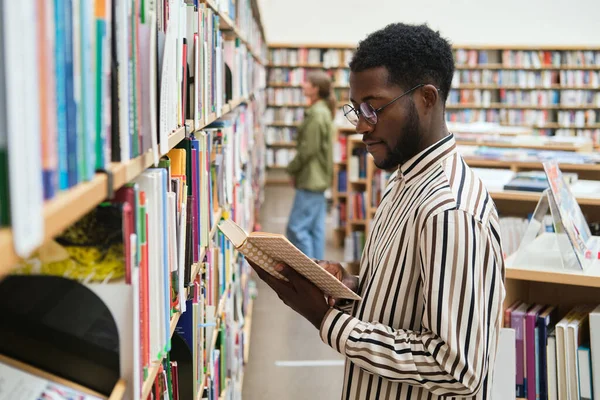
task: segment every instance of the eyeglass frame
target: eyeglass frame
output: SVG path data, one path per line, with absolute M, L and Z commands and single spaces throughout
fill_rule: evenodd
M 348 114 L 353 111 L 356 115 L 358 119 L 356 125 L 352 125 L 357 126 L 360 119 L 360 115 L 363 114 L 359 107 L 363 104 L 366 104 L 373 109 L 376 116 L 387 107 L 406 95 L 407 95 L 421 87 L 425 86 L 425 83 L 421 83 L 398 96 L 386 104 L 376 109 L 374 109 L 372 105 L 368 103 L 364 102 L 358 105 L 358 109 L 354 108 L 351 104 L 347 104 L 342 107 L 342 110 L 346 106 L 350 106 L 351 110 L 347 112 L 344 112 L 344 116 L 348 119 L 351 124 L 353 122 L 348 118 Z M 371 123 L 365 116 L 365 121 L 372 126 L 376 125 L 378 121 Z M 440 89 L 436 88 L 439 93 Z

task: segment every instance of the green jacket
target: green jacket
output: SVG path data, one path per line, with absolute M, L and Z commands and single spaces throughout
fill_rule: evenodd
M 333 140 L 334 126 L 330 111 L 325 101 L 319 100 L 307 109 L 304 120 L 298 128 L 297 141 L 297 154 L 287 167 L 287 171 L 295 180 L 296 188 L 318 192 L 323 192 L 331 186 L 333 177 Z

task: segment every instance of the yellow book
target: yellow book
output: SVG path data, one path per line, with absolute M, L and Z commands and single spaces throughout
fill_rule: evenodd
M 240 226 L 230 219 L 225 219 L 217 225 L 223 233 L 245 257 L 262 268 L 270 274 L 280 279 L 287 280 L 273 268 L 279 263 L 285 263 L 314 284 L 327 295 L 337 298 L 360 300 L 359 296 L 297 248 L 283 235 L 268 233 L 254 232 L 248 235 Z
M 177 175 L 186 176 L 186 149 L 181 149 L 176 148 L 169 151 L 167 155 L 171 161 L 171 175 Z

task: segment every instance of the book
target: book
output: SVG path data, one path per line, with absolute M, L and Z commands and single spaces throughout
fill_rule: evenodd
M 538 346 L 539 342 L 537 322 L 539 313 L 546 307 L 538 304 L 532 307 L 527 313 L 525 317 L 525 333 L 527 340 L 527 345 L 525 350 L 526 356 L 527 378 L 527 396 L 528 400 L 535 400 L 539 395 L 537 380 L 537 376 L 539 372 L 539 353 Z
M 579 389 L 578 394 L 580 400 L 593 400 L 592 380 L 591 353 L 589 346 L 581 345 L 577 351 L 577 360 L 578 382 Z
M 35 29 L 23 30 L 23 26 L 36 26 L 37 1 L 33 0 L 25 0 L 17 2 L 4 2 L 2 9 L 2 48 L 4 64 L 3 69 L 3 118 L 6 135 L 10 205 L 10 212 L 15 252 L 22 257 L 26 257 L 42 243 L 44 235 L 42 171 L 40 140 L 41 135 L 39 118 L 23 118 L 24 110 L 32 110 L 37 113 L 40 108 L 40 99 L 38 73 L 38 46 Z
M 530 307 L 530 305 L 526 303 L 521 303 L 516 309 L 512 311 L 511 318 L 511 328 L 515 329 L 516 345 L 516 358 L 517 362 L 516 369 L 516 389 L 517 397 L 527 397 L 527 371 L 526 367 L 527 365 L 526 351 L 525 316 Z
M 552 355 L 548 354 L 549 339 L 550 331 L 556 322 L 558 309 L 554 306 L 548 306 L 539 314 L 537 319 L 538 331 L 538 349 L 539 357 L 538 362 L 539 374 L 537 375 L 538 379 L 539 397 L 540 400 L 546 400 L 549 398 L 548 389 L 549 384 L 547 371 L 550 369 L 549 363 L 549 359 Z
M 556 332 L 553 327 L 548 334 L 548 338 L 546 350 L 547 358 L 547 396 L 548 400 L 558 400 L 558 376 L 557 353 L 557 349 Z
M 355 300 L 361 300 L 359 296 L 344 285 L 336 278 L 300 251 L 282 235 L 267 233 L 254 232 L 249 235 L 231 219 L 225 219 L 218 224 L 219 229 L 243 255 L 273 276 L 285 280 L 274 268 L 278 263 L 283 262 L 295 270 L 313 283 L 327 295 L 337 298 L 343 298 Z
M 592 379 L 594 394 L 594 398 L 600 399 L 600 306 L 598 306 L 589 314 L 590 333 L 591 355 L 592 371 L 593 375 Z

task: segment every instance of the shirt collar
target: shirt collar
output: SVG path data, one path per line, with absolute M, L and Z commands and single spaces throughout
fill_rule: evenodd
M 398 176 L 402 176 L 407 184 L 417 177 L 427 173 L 441 161 L 452 154 L 456 152 L 456 142 L 453 134 L 449 134 L 440 140 L 414 156 L 406 162 L 401 165 L 399 169 L 400 173 Z

